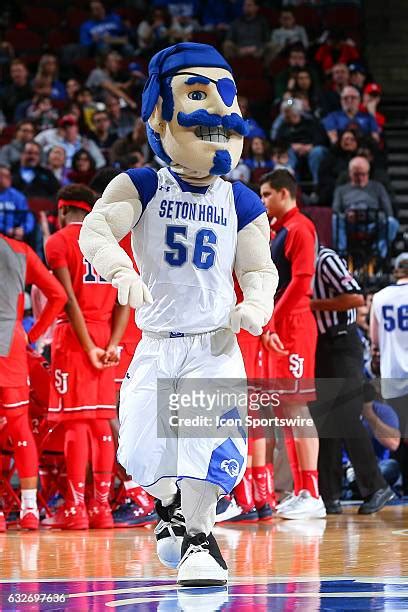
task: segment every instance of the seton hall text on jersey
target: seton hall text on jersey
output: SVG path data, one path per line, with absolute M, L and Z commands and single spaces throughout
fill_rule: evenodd
M 223 208 L 208 204 L 193 202 L 168 200 L 164 199 L 160 202 L 159 216 L 171 219 L 178 219 L 198 221 L 208 222 L 225 226 L 227 225 L 227 218 L 225 217 Z

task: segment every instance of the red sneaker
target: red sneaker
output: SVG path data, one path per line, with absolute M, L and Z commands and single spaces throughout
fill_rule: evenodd
M 39 527 L 39 514 L 38 509 L 34 508 L 29 508 L 20 510 L 20 516 L 19 525 L 21 529 L 33 530 L 37 530 Z
M 6 521 L 4 515 L 4 514 L 1 510 L 0 513 L 0 533 L 2 532 L 6 532 L 7 528 Z
M 109 503 L 101 503 L 94 499 L 89 502 L 88 507 L 89 523 L 89 527 L 93 529 L 100 529 L 113 528 L 114 525 L 111 508 Z
M 155 511 L 155 505 L 154 498 L 149 495 L 142 487 L 138 486 L 127 490 L 126 491 L 125 497 L 134 501 L 141 507 L 145 510 L 146 514 Z
M 89 521 L 86 507 L 84 503 L 74 504 L 71 500 L 58 509 L 56 513 L 52 516 L 43 520 L 41 524 L 46 527 L 68 530 L 80 530 L 89 528 Z

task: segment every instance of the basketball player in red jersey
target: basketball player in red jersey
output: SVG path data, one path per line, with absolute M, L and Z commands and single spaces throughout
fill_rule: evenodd
M 26 348 L 27 342 L 34 342 L 48 328 L 64 305 L 67 299 L 63 289 L 28 245 L 0 234 L 0 275 L 2 286 L 0 293 L 0 416 L 5 416 L 7 420 L 7 428 L 13 443 L 15 461 L 21 484 L 21 500 L 20 527 L 27 529 L 37 529 L 39 524 L 37 500 L 38 456 L 28 413 L 29 401 L 28 361 Z M 24 288 L 26 284 L 37 284 L 48 300 L 43 311 L 27 336 L 22 325 L 24 306 Z M 0 531 L 5 531 L 6 525 L 3 513 L 0 508 Z
M 45 250 L 48 263 L 57 278 L 64 287 L 68 296 L 68 302 L 57 323 L 52 346 L 52 384 L 50 394 L 49 418 L 61 421 L 65 430 L 64 449 L 67 469 L 68 493 L 65 506 L 53 517 L 43 522 L 47 526 L 69 529 L 105 528 L 114 526 L 108 498 L 110 489 L 114 459 L 114 442 L 109 420 L 116 417 L 115 379 L 115 366 L 118 362 L 117 348 L 128 322 L 129 308 L 116 305 L 116 291 L 98 275 L 84 258 L 78 246 L 78 239 L 83 219 L 91 210 L 96 199 L 94 192 L 85 186 L 73 184 L 61 189 L 58 195 L 58 216 L 62 229 L 51 236 L 46 243 Z M 94 497 L 86 508 L 84 500 L 86 470 L 89 453 L 88 439 L 91 448 L 94 490 Z
M 154 499 L 150 496 L 136 483 L 128 476 L 120 465 L 116 463 L 116 474 L 123 481 L 124 493 L 119 500 L 119 506 L 112 512 L 115 527 L 139 527 L 157 521 L 157 516 L 154 511 Z M 121 340 L 118 350 L 119 363 L 115 366 L 115 375 L 116 397 L 118 404 L 120 388 L 134 355 L 138 344 L 142 337 L 142 332 L 135 324 L 135 311 L 131 307 L 128 323 Z M 99 198 L 111 180 L 122 171 L 110 167 L 106 167 L 99 170 L 89 185 Z M 137 269 L 132 250 L 131 241 L 131 234 L 129 233 L 121 240 L 120 245 L 132 260 L 135 269 Z M 117 416 L 111 422 L 116 449 L 119 429 L 119 421 Z
M 248 427 L 248 462 L 244 477 L 234 490 L 234 495 L 237 502 L 242 511 L 241 515 L 232 518 L 230 522 L 262 520 L 269 520 L 272 516 L 274 504 L 273 469 L 273 463 L 266 463 L 266 444 L 265 435 L 262 427 Z M 263 378 L 262 345 L 260 336 L 254 336 L 242 328 L 237 337 L 244 361 L 245 368 L 250 388 L 250 395 L 259 391 L 259 380 Z M 235 291 L 238 303 L 242 302 L 244 297 L 237 281 L 235 279 Z M 248 416 L 260 416 L 251 411 L 250 403 L 248 407 Z
M 314 372 L 317 332 L 316 323 L 310 308 L 310 303 L 317 251 L 317 235 L 313 224 L 308 218 L 301 214 L 296 204 L 296 182 L 290 172 L 280 169 L 262 176 L 260 189 L 261 197 L 267 209 L 269 218 L 273 219 L 271 247 L 272 258 L 279 272 L 279 282 L 273 316 L 266 328 L 262 338 L 269 355 L 267 377 L 274 380 L 280 392 L 280 407 L 276 412 L 279 417 L 299 417 L 311 420 L 307 402 L 315 399 Z M 277 508 L 278 516 L 289 519 L 321 518 L 326 515 L 325 507 L 319 494 L 317 465 L 319 444 L 315 426 L 297 426 L 284 427 L 285 443 L 294 482 L 294 494 Z

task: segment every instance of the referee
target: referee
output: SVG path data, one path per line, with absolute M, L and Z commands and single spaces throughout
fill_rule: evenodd
M 355 471 L 357 483 L 364 502 L 359 509 L 359 514 L 370 514 L 378 511 L 395 496 L 381 475 L 369 435 L 361 420 L 364 399 L 363 356 L 363 347 L 357 332 L 356 319 L 356 307 L 363 305 L 364 301 L 359 285 L 348 271 L 342 259 L 331 248 L 319 247 L 311 308 L 315 312 L 318 328 L 318 337 L 315 368 L 317 399 L 310 406 L 320 439 L 319 462 L 319 486 L 328 514 L 341 514 L 340 498 L 342 487 L 342 447 L 343 441 Z

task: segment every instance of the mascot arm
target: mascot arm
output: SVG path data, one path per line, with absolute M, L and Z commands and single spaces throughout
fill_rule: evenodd
M 102 196 L 96 203 L 92 210 L 84 219 L 79 238 L 79 247 L 86 258 L 100 275 L 118 289 L 118 302 L 123 305 L 129 303 L 132 308 L 139 308 L 144 302 L 151 303 L 152 299 L 149 291 L 133 267 L 132 261 L 118 243 L 136 224 L 142 213 L 142 206 L 138 193 L 131 180 L 126 174 L 122 173 L 113 179 L 106 188 Z
M 230 316 L 230 327 L 236 334 L 243 328 L 255 336 L 261 335 L 263 326 L 269 321 L 272 315 L 274 303 L 274 297 L 278 283 L 278 274 L 271 257 L 269 241 L 270 237 L 270 229 L 266 214 L 262 214 L 238 232 L 236 257 L 234 269 L 244 297 L 243 301 L 234 308 Z

